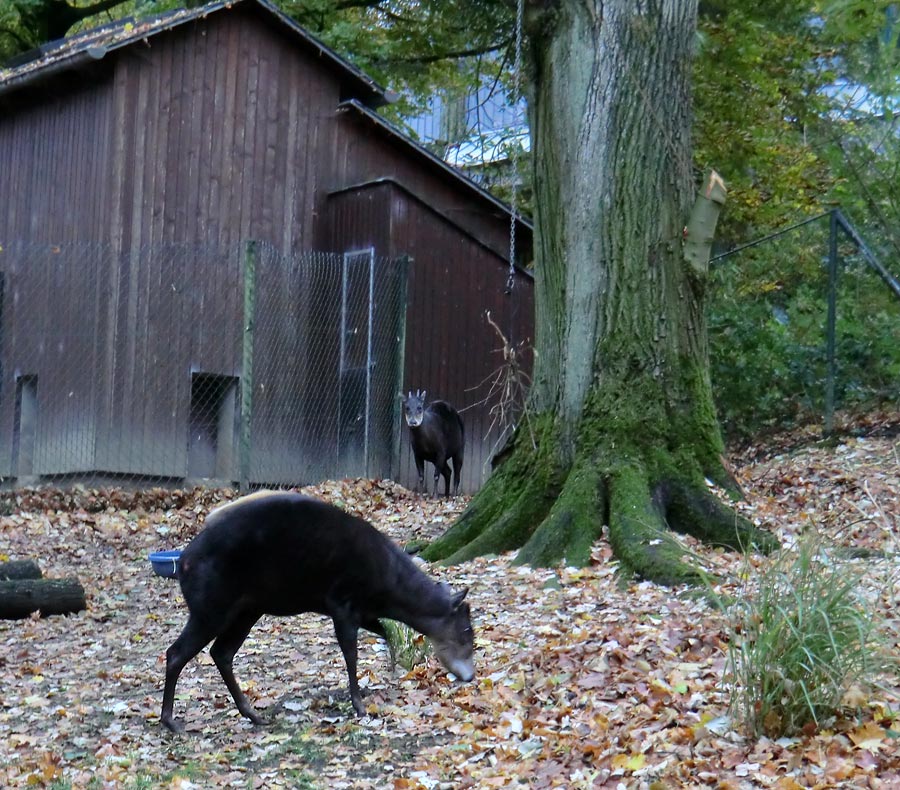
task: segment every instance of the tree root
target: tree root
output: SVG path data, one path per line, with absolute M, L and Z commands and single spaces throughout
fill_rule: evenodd
M 562 561 L 573 566 L 585 566 L 591 561 L 591 549 L 605 522 L 614 554 L 627 572 L 664 585 L 697 584 L 707 581 L 709 575 L 692 563 L 692 553 L 678 541 L 671 530 L 695 536 L 706 543 L 740 551 L 753 549 L 770 552 L 779 546 L 776 537 L 756 527 L 719 500 L 707 489 L 698 461 L 655 453 L 646 457 L 618 448 L 597 456 L 589 454 L 579 455 L 567 469 L 554 462 L 552 437 L 535 451 L 514 453 L 475 496 L 466 512 L 446 533 L 422 552 L 425 559 L 450 564 L 520 548 L 514 563 L 549 568 Z
M 659 486 L 658 491 L 666 511 L 669 527 L 677 531 L 691 535 L 710 545 L 715 545 L 738 551 L 748 551 L 753 549 L 766 553 L 776 550 L 780 545 L 774 536 L 760 529 L 721 502 L 710 491 L 679 481 L 667 481 Z
M 583 463 L 576 466 L 567 476 L 561 492 L 547 515 L 518 554 L 514 564 L 526 564 L 536 567 L 552 567 L 564 559 L 569 566 L 582 567 L 589 563 L 592 545 L 600 535 L 606 510 L 604 489 L 599 471 L 595 464 Z
M 522 487 L 521 481 L 512 469 L 504 467 L 493 474 L 479 492 L 475 495 L 464 513 L 444 534 L 421 552 L 421 556 L 428 561 L 445 560 L 478 538 L 488 526 L 500 518 L 511 492 L 518 493 Z
M 661 504 L 651 496 L 647 473 L 643 468 L 632 464 L 625 464 L 618 467 L 609 481 L 610 512 L 609 517 L 609 538 L 615 555 L 627 570 L 641 577 L 663 585 L 696 584 L 703 580 L 703 575 L 686 561 L 687 552 L 667 530 Z
M 525 486 L 510 507 L 476 537 L 446 558 L 447 564 L 462 562 L 475 557 L 491 553 L 501 553 L 521 547 L 528 539 L 550 509 L 555 499 L 555 493 L 548 485 L 547 480 L 534 477 Z

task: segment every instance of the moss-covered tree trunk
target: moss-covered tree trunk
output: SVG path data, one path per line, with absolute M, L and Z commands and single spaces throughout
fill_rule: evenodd
M 531 431 L 519 431 L 512 453 L 477 495 L 459 521 L 426 551 L 426 557 L 454 562 L 485 553 L 521 548 L 517 560 L 532 564 L 587 563 L 591 545 L 606 523 L 616 556 L 632 571 L 665 584 L 691 580 L 696 576 L 667 528 L 688 532 L 722 546 L 772 548 L 775 543 L 710 494 L 706 479 L 730 486 L 722 461 L 723 446 L 711 396 L 703 302 L 709 237 L 725 190 L 712 178 L 691 222 L 694 193 L 691 162 L 691 63 L 697 12 L 697 0 L 527 0 L 527 16 L 532 70 L 531 122 L 535 194 L 536 359 L 529 406 Z

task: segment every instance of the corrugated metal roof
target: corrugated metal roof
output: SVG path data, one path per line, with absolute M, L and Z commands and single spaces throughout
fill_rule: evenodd
M 366 74 L 325 45 L 267 0 L 228 0 L 210 3 L 196 9 L 182 9 L 153 17 L 137 19 L 131 18 L 123 19 L 107 25 L 93 28 L 41 46 L 32 59 L 10 67 L 0 68 L 0 94 L 23 87 L 61 70 L 78 68 L 88 63 L 100 60 L 110 52 L 129 46 L 176 27 L 237 6 L 254 7 L 264 10 L 271 19 L 281 25 L 290 35 L 328 61 L 354 84 L 367 105 L 377 107 L 389 103 L 385 90 Z

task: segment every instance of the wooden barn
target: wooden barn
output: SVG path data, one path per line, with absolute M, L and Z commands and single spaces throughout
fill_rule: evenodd
M 498 429 L 491 430 L 490 380 L 501 361 L 499 337 L 487 322 L 487 312 L 514 343 L 530 343 L 533 323 L 533 278 L 519 264 L 529 259 L 532 241 L 530 224 L 516 221 L 516 260 L 510 269 L 510 209 L 397 130 L 376 111 L 389 101 L 383 89 L 264 0 L 230 0 L 147 20 L 123 21 L 51 43 L 0 70 L 0 473 L 7 484 L 62 479 L 216 480 L 252 485 L 301 484 L 335 476 L 393 477 L 410 486 L 415 478 L 397 392 L 421 388 L 462 408 L 468 434 L 463 489 L 476 490 L 487 473 Z

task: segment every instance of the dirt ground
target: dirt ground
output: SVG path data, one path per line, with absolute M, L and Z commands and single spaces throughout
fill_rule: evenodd
M 454 684 L 433 658 L 409 671 L 390 667 L 386 648 L 375 638 L 361 637 L 359 673 L 369 716 L 352 717 L 344 665 L 328 620 L 314 615 L 260 621 L 236 659 L 235 673 L 254 705 L 273 720 L 269 727 L 255 727 L 238 715 L 207 652 L 187 667 L 179 682 L 175 713 L 187 723 L 186 736 L 172 736 L 159 722 L 165 651 L 187 619 L 177 582 L 155 576 L 146 557 L 150 551 L 182 547 L 197 532 L 208 509 L 235 496 L 232 491 L 130 491 L 78 488 L 71 491 L 19 491 L 0 500 L 0 559 L 34 559 L 47 577 L 77 577 L 87 592 L 88 610 L 75 615 L 0 621 L 0 786 L 67 788 L 233 787 L 350 788 L 741 788 L 900 788 L 900 680 L 890 677 L 882 690 L 855 696 L 844 715 L 801 737 L 756 741 L 744 736 L 728 713 L 729 690 L 725 683 L 727 622 L 699 596 L 620 577 L 606 540 L 598 541 L 590 568 L 534 570 L 511 565 L 511 556 L 488 557 L 453 568 L 429 567 L 427 572 L 457 587 L 468 586 L 476 634 L 477 678 L 470 684 Z M 748 496 L 741 509 L 790 545 L 804 530 L 819 529 L 846 546 L 876 550 L 897 558 L 900 444 L 893 426 L 875 418 L 831 445 L 817 442 L 814 431 L 802 431 L 732 455 L 733 470 Z M 304 491 L 363 515 L 401 543 L 438 536 L 465 506 L 465 498 L 428 500 L 387 481 L 351 480 L 323 484 Z M 723 580 L 721 590 L 741 595 L 745 575 L 761 562 L 691 544 L 701 562 Z M 897 574 L 876 603 L 897 635 Z

